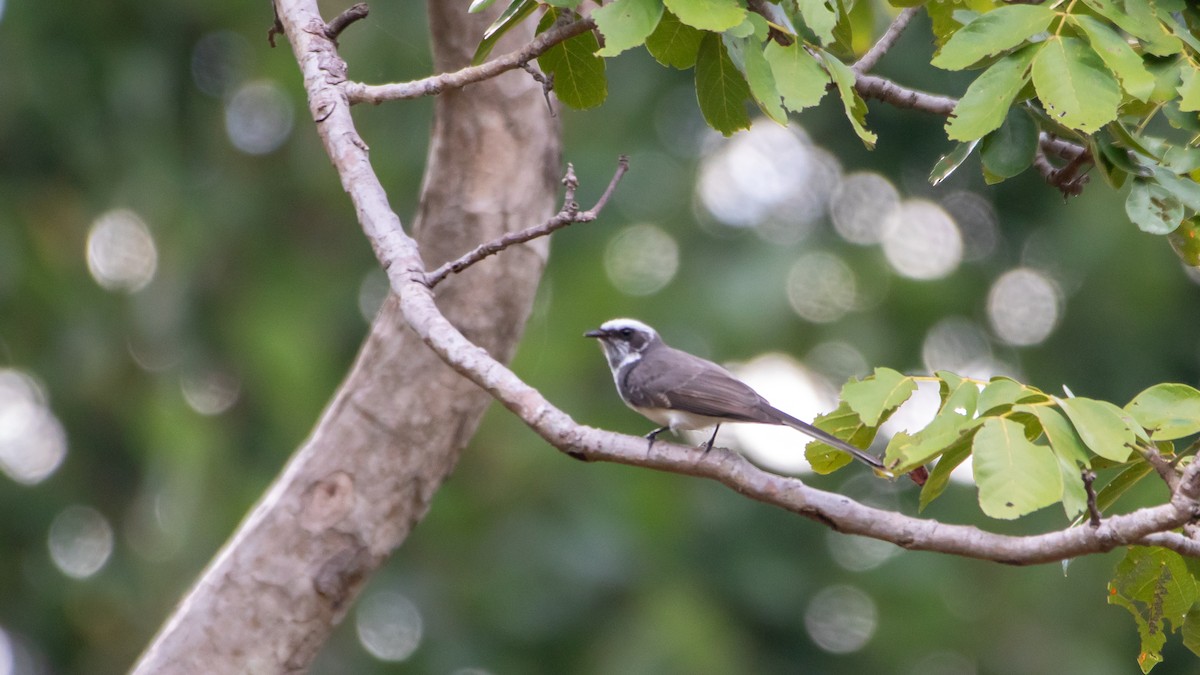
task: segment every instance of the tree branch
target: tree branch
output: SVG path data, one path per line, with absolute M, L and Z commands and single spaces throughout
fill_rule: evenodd
M 346 82 L 343 89 L 351 104 L 362 103 L 378 104 L 385 101 L 413 99 L 438 94 L 492 78 L 507 71 L 518 68 L 541 55 L 557 44 L 595 28 L 595 22 L 589 17 L 584 17 L 567 24 L 553 27 L 537 36 L 525 46 L 477 66 L 470 66 L 457 71 L 444 73 L 409 82 L 372 85 L 355 82 Z
M 905 87 L 885 78 L 871 75 L 859 75 L 856 80 L 855 87 L 859 94 L 865 98 L 880 100 L 900 108 L 912 109 L 943 116 L 949 116 L 959 101 L 951 97 L 928 93 Z
M 891 49 L 909 23 L 920 10 L 920 5 L 909 7 L 900 12 L 877 42 L 852 66 L 852 70 L 858 75 L 862 75 L 874 68 L 882 57 Z
M 369 6 L 365 3 L 358 3 L 348 8 L 341 13 L 327 24 L 325 28 L 325 35 L 337 45 L 338 38 L 343 31 L 353 23 L 367 17 L 369 13 Z
M 429 288 L 433 288 L 451 274 L 457 274 L 474 264 L 511 246 L 527 242 L 537 238 L 547 236 L 557 230 L 576 223 L 582 223 L 594 221 L 609 200 L 616 186 L 629 167 L 628 157 L 623 155 L 618 159 L 618 167 L 605 191 L 590 210 L 580 211 L 574 195 L 579 184 L 572 165 L 568 164 L 568 170 L 562 182 L 566 187 L 563 205 L 559 212 L 545 223 L 516 232 L 506 234 L 498 239 L 481 245 L 456 260 L 445 263 L 437 269 L 425 275 L 425 283 Z

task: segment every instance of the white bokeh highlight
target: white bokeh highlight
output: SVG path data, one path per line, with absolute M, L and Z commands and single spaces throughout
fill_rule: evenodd
M 227 103 L 225 111 L 225 123 L 227 135 L 234 147 L 245 153 L 253 155 L 264 155 L 278 149 L 289 137 L 293 127 L 294 113 L 291 101 L 284 90 L 275 82 L 268 80 L 259 80 L 246 83 L 239 87 Z
M 811 422 L 816 416 L 834 408 L 836 393 L 824 379 L 810 371 L 790 356 L 779 353 L 767 353 L 745 363 L 730 365 L 730 371 L 762 395 L 774 406 L 802 420 Z M 793 474 L 811 471 L 811 466 L 805 457 L 804 448 L 812 439 L 798 431 L 786 427 L 756 424 L 732 424 L 722 427 L 721 434 L 727 438 L 732 437 L 736 446 L 756 463 L 778 473 Z
M 805 611 L 804 622 L 809 636 L 818 647 L 833 654 L 848 654 L 861 650 L 874 635 L 878 624 L 878 610 L 872 598 L 860 589 L 849 585 L 835 585 L 823 589 L 814 596 Z
M 356 629 L 359 640 L 363 647 L 376 658 L 385 661 L 403 661 L 410 657 L 420 644 L 423 633 L 423 620 L 417 607 L 404 595 L 393 591 L 378 591 L 370 594 L 360 602 L 356 614 Z
M 92 507 L 74 505 L 66 508 L 56 516 L 49 529 L 48 546 L 52 560 L 62 573 L 72 578 L 83 579 L 92 576 L 105 566 L 113 550 L 113 530 L 107 519 Z
M 848 242 L 860 245 L 876 244 L 882 240 L 887 216 L 899 207 L 900 197 L 896 188 L 885 176 L 872 172 L 855 172 L 845 176 L 833 193 L 829 207 L 830 218 L 837 233 Z
M 840 319 L 858 305 L 858 291 L 855 273 L 850 266 L 837 256 L 826 252 L 817 251 L 804 254 L 793 264 L 786 281 L 787 297 L 792 308 L 801 318 L 816 323 L 829 323 Z
M 605 251 L 604 261 L 606 273 L 613 286 L 622 293 L 633 296 L 644 296 L 654 294 L 666 286 L 676 275 L 679 264 L 679 247 L 674 238 L 660 227 L 650 224 L 636 224 L 623 229 L 612 238 Z
M 1061 298 L 1059 289 L 1053 280 L 1042 272 L 1029 268 L 1018 268 L 1004 273 L 993 283 L 987 297 L 987 313 L 990 325 L 999 339 L 1012 346 L 1030 346 L 1038 344 L 1048 338 L 1058 323 L 1061 311 Z
M 14 369 L 0 369 L 0 470 L 15 482 L 30 485 L 46 480 L 61 465 L 67 454 L 67 437 L 62 424 L 47 406 L 45 396 L 40 385 L 29 375 Z
M 885 256 L 892 268 L 902 276 L 918 280 L 932 280 L 946 277 L 958 267 L 963 257 L 963 242 L 957 225 L 951 216 L 937 204 L 924 199 L 911 199 L 903 202 L 889 214 L 885 225 L 882 243 Z
M 110 291 L 137 292 L 146 286 L 153 278 L 157 268 L 158 252 L 153 237 L 145 223 L 137 213 L 127 209 L 117 209 L 102 214 L 91 225 L 86 245 L 86 258 L 89 271 L 97 283 L 103 288 Z

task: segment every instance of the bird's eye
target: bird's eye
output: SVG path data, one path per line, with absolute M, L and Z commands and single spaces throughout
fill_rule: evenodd
M 624 328 L 620 330 L 620 335 L 625 338 L 630 338 L 633 334 L 633 330 L 629 328 Z

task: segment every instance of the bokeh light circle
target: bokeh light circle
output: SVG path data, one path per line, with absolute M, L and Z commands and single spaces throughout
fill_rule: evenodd
M 226 132 L 232 144 L 246 154 L 261 155 L 274 151 L 286 141 L 292 131 L 294 114 L 291 100 L 279 85 L 269 80 L 260 80 L 247 83 L 238 88 L 226 105 L 225 116 Z
M 987 314 L 992 328 L 999 339 L 1013 346 L 1028 346 L 1041 343 L 1052 333 L 1060 317 L 1060 293 L 1054 281 L 1042 272 L 1028 268 L 1017 268 L 1007 272 L 996 280 L 989 291 L 987 301 Z
M 955 270 L 962 260 L 963 250 L 962 239 L 957 225 L 945 210 L 932 202 L 920 199 L 911 199 L 903 202 L 888 215 L 883 237 L 883 250 L 888 261 L 898 274 L 912 279 L 929 280 L 943 278 Z
M 835 585 L 821 590 L 810 602 L 805 612 L 804 621 L 807 632 L 815 644 L 825 651 L 836 654 L 849 654 L 862 649 L 872 638 L 877 628 L 878 614 L 876 604 L 867 594 L 855 587 L 847 585 Z
M 133 210 L 119 209 L 104 213 L 95 220 L 90 228 L 86 246 L 87 265 L 92 276 L 101 287 L 111 291 L 135 292 L 142 289 L 153 279 L 157 266 L 158 253 L 153 237 L 143 220 Z
M 62 424 L 48 408 L 40 386 L 29 376 L 15 369 L 0 369 L 0 470 L 19 483 L 35 484 L 47 478 L 62 464 L 67 452 L 67 438 Z
M 654 224 L 637 224 L 625 228 L 612 238 L 607 247 L 604 258 L 606 273 L 613 286 L 627 295 L 638 296 L 650 295 L 659 291 L 673 279 L 678 269 L 679 261 L 679 249 L 675 238 Z
M 384 591 L 370 594 L 360 602 L 356 615 L 356 628 L 358 637 L 364 648 L 376 658 L 386 661 L 403 661 L 410 657 L 419 645 L 423 634 L 423 620 L 417 607 L 405 596 L 396 592 Z
M 811 252 L 803 255 L 793 264 L 786 281 L 787 295 L 792 308 L 801 318 L 816 323 L 827 323 L 836 321 L 855 308 L 858 298 L 856 277 L 850 266 L 837 256 L 826 252 Z
M 65 575 L 78 579 L 90 577 L 103 568 L 113 551 L 113 530 L 107 519 L 93 508 L 74 504 L 66 508 L 56 516 L 51 525 L 48 538 L 48 545 L 53 562 Z
M 874 244 L 881 241 L 887 216 L 899 206 L 900 196 L 895 186 L 885 176 L 872 172 L 855 172 L 844 177 L 833 194 L 829 207 L 830 218 L 835 229 L 842 238 L 851 243 L 863 245 Z
M 992 351 L 987 335 L 979 325 L 965 317 L 953 316 L 942 319 L 929 329 L 922 344 L 922 356 L 926 371 L 931 373 L 941 370 L 947 370 L 959 375 L 985 379 L 991 375 Z

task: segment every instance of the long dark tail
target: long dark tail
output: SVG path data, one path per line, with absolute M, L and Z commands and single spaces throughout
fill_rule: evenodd
M 883 469 L 884 466 L 880 459 L 840 439 L 825 431 L 776 409 L 782 423 L 806 434 L 813 438 L 849 454 L 859 461 L 877 469 Z

